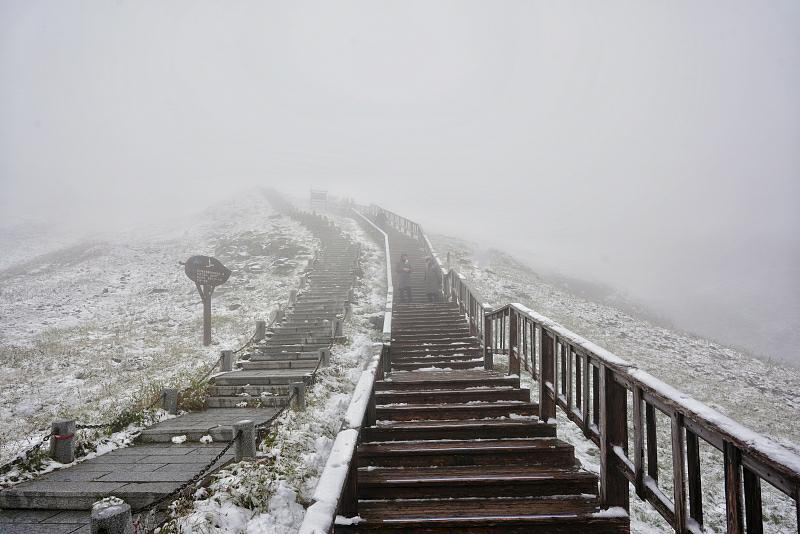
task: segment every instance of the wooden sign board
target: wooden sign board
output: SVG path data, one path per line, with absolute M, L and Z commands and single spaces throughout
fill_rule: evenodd
M 203 343 L 207 346 L 211 344 L 211 297 L 215 287 L 224 283 L 228 280 L 231 274 L 231 270 L 225 267 L 220 261 L 213 257 L 197 255 L 191 257 L 185 262 L 184 269 L 187 276 L 195 283 L 202 300 L 204 308 L 204 322 Z
M 185 272 L 188 277 L 197 284 L 215 286 L 220 285 L 226 282 L 230 276 L 231 271 L 215 258 L 204 256 L 192 256 L 185 262 Z

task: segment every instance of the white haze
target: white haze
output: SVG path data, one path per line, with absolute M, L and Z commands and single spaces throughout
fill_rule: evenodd
M 386 206 L 423 223 L 430 231 L 448 233 L 506 250 L 541 270 L 606 284 L 685 329 L 776 358 L 800 362 L 800 97 L 800 3 L 788 1 L 539 2 L 521 1 L 272 2 L 4 0 L 0 6 L 0 220 L 4 227 L 45 220 L 53 230 L 123 228 L 191 210 L 258 184 L 302 193 L 312 186 Z

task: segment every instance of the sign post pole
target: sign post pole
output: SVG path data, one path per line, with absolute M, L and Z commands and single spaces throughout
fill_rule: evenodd
M 195 282 L 199 294 L 200 294 L 203 305 L 203 345 L 208 347 L 211 343 L 211 297 L 216 286 L 223 284 L 227 281 L 231 273 L 231 271 L 222 265 L 217 259 L 206 256 L 192 256 L 185 263 L 185 272 L 190 279 Z

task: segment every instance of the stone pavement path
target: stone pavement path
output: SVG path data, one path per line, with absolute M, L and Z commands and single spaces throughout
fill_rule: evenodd
M 62 470 L 54 471 L 0 492 L 0 532 L 42 533 L 88 532 L 89 511 L 93 503 L 111 494 L 123 499 L 135 510 L 145 507 L 173 491 L 207 467 L 209 463 L 224 447 L 226 442 L 206 444 L 190 443 L 178 444 L 144 444 L 118 449 Z M 216 470 L 233 459 L 233 450 L 226 453 L 209 471 Z

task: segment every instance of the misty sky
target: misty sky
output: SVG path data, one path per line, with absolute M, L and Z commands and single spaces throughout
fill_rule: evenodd
M 538 268 L 609 284 L 687 329 L 775 357 L 800 360 L 800 120 L 800 1 L 481 1 L 371 1 L 271 2 L 3 0 L 0 4 L 0 227 L 47 219 L 62 228 L 120 228 L 194 209 L 258 183 L 300 193 L 312 186 L 386 206 L 421 222 L 426 228 L 505 249 Z

